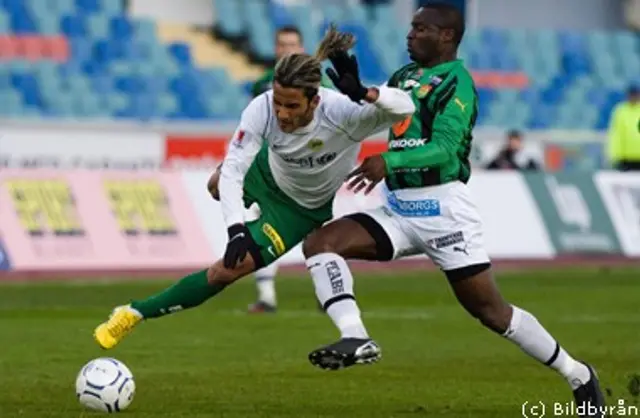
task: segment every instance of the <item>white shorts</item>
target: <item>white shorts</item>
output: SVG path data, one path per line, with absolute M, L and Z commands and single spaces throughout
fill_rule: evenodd
M 392 248 L 391 260 L 414 255 L 425 254 L 444 271 L 454 270 L 470 266 L 489 263 L 490 260 L 485 250 L 483 240 L 483 225 L 477 209 L 472 200 L 467 186 L 459 181 L 443 185 L 420 189 L 405 189 L 391 194 L 386 204 L 377 208 L 361 212 L 374 220 L 384 231 L 390 241 Z M 374 231 L 369 231 L 373 235 Z

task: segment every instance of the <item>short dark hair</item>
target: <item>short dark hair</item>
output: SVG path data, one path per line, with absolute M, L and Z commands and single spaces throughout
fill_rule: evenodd
M 520 138 L 522 137 L 522 133 L 518 130 L 516 129 L 512 129 L 508 131 L 507 136 L 509 138 Z
M 275 35 L 277 40 L 278 36 L 282 34 L 296 34 L 302 43 L 303 37 L 301 32 L 297 26 L 293 25 L 286 25 L 278 28 Z
M 457 47 L 460 43 L 465 33 L 465 21 L 461 10 L 455 5 L 440 1 L 428 2 L 421 7 L 424 9 L 429 9 L 438 11 L 442 20 L 441 28 L 452 29 L 454 32 L 454 42 Z

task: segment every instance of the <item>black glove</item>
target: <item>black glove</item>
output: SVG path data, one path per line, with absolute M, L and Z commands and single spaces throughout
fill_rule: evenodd
M 226 248 L 223 260 L 224 267 L 228 269 L 232 269 L 236 267 L 238 263 L 243 262 L 249 250 L 254 243 L 249 230 L 244 224 L 234 224 L 228 228 L 229 241 Z
M 331 53 L 328 57 L 334 68 L 327 68 L 326 73 L 333 82 L 336 88 L 356 103 L 360 103 L 366 96 L 368 89 L 362 85 L 360 79 L 357 60 L 355 55 L 350 55 L 345 51 L 340 50 Z

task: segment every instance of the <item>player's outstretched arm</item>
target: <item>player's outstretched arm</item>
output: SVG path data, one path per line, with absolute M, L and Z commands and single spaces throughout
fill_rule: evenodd
M 385 86 L 375 87 L 364 87 L 360 79 L 357 60 L 354 55 L 350 55 L 345 51 L 338 50 L 332 53 L 329 57 L 333 67 L 327 69 L 327 74 L 332 80 L 337 89 L 350 98 L 352 102 L 343 102 L 340 114 L 342 125 L 346 127 L 355 139 L 361 140 L 372 134 L 389 128 L 393 124 L 406 118 L 413 114 L 416 109 L 414 102 L 408 94 L 400 89 Z
M 250 167 L 261 148 L 263 143 L 262 133 L 267 123 L 266 117 L 267 113 L 268 99 L 267 95 L 262 95 L 252 101 L 242 114 L 241 121 L 229 145 L 228 150 L 222 165 L 218 187 L 223 215 L 229 238 L 224 258 L 224 267 L 229 268 L 234 268 L 238 261 L 242 261 L 246 255 L 251 238 L 244 222 L 244 210 L 243 191 L 244 179 Z

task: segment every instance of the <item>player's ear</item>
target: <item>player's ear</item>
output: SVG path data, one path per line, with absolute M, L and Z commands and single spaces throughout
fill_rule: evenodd
M 448 43 L 453 42 L 453 40 L 455 36 L 455 31 L 452 29 L 442 29 L 440 33 L 440 38 L 442 42 Z
M 320 101 L 320 95 L 315 95 L 310 101 L 310 106 L 313 110 L 314 109 L 319 105 Z

